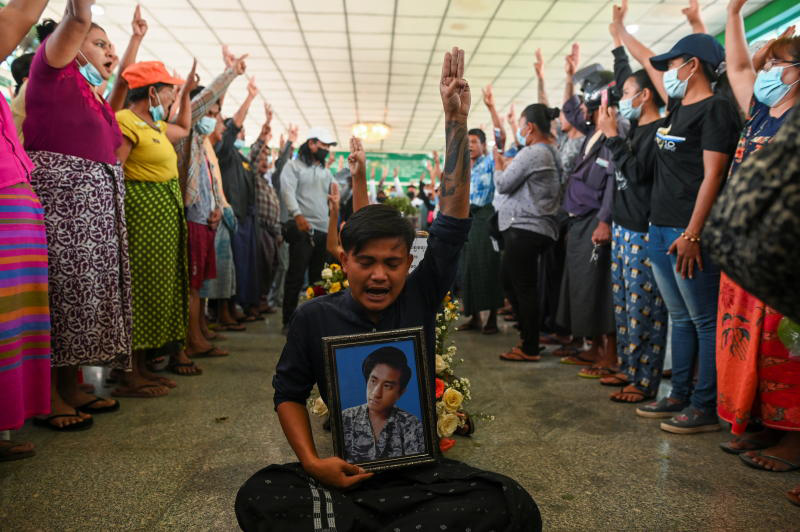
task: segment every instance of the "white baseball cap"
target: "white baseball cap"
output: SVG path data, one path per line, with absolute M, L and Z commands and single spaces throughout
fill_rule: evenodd
M 319 140 L 322 143 L 335 146 L 337 143 L 335 138 L 331 132 L 327 128 L 321 127 L 312 127 L 309 131 L 307 137 L 308 140 L 313 139 Z

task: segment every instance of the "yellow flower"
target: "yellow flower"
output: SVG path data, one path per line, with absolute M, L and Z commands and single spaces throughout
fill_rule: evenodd
M 312 287 L 310 285 L 307 289 L 306 294 L 309 300 L 314 298 L 314 291 Z
M 349 289 L 349 282 L 348 280 L 344 280 L 342 284 L 343 288 L 347 289 L 348 287 Z
M 341 283 L 335 282 L 337 283 L 332 283 L 328 291 L 329 294 L 337 293 L 337 292 L 341 291 L 342 287 Z
M 449 413 L 445 413 L 439 417 L 437 424 L 437 432 L 440 437 L 451 437 L 459 425 L 459 418 L 455 414 Z
M 335 264 L 335 263 L 330 265 L 330 269 L 335 272 L 341 270 L 341 266 L 339 264 Z
M 435 355 L 435 371 L 436 375 L 441 375 L 448 367 L 448 366 L 444 359 L 439 355 Z
M 442 402 L 443 402 L 447 411 L 452 412 L 456 412 L 461 407 L 464 398 L 462 393 L 457 390 L 453 388 L 448 388 L 444 393 L 442 398 Z

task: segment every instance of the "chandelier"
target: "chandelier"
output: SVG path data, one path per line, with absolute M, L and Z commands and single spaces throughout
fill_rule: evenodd
M 366 142 L 378 142 L 383 140 L 391 133 L 391 128 L 386 124 L 378 122 L 364 122 L 362 123 L 357 123 L 352 126 L 352 134 Z

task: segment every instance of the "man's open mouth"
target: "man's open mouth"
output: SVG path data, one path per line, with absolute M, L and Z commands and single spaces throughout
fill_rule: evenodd
M 370 287 L 365 290 L 368 299 L 373 300 L 380 300 L 387 296 L 390 292 L 389 288 L 379 287 Z

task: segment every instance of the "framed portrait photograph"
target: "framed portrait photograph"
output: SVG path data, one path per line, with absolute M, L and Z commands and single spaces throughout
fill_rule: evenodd
M 424 336 L 422 327 L 383 332 L 323 338 L 328 388 L 328 403 L 335 454 L 347 462 L 358 465 L 368 471 L 378 471 L 433 462 L 439 453 L 434 406 L 431 390 L 433 378 L 424 353 Z

